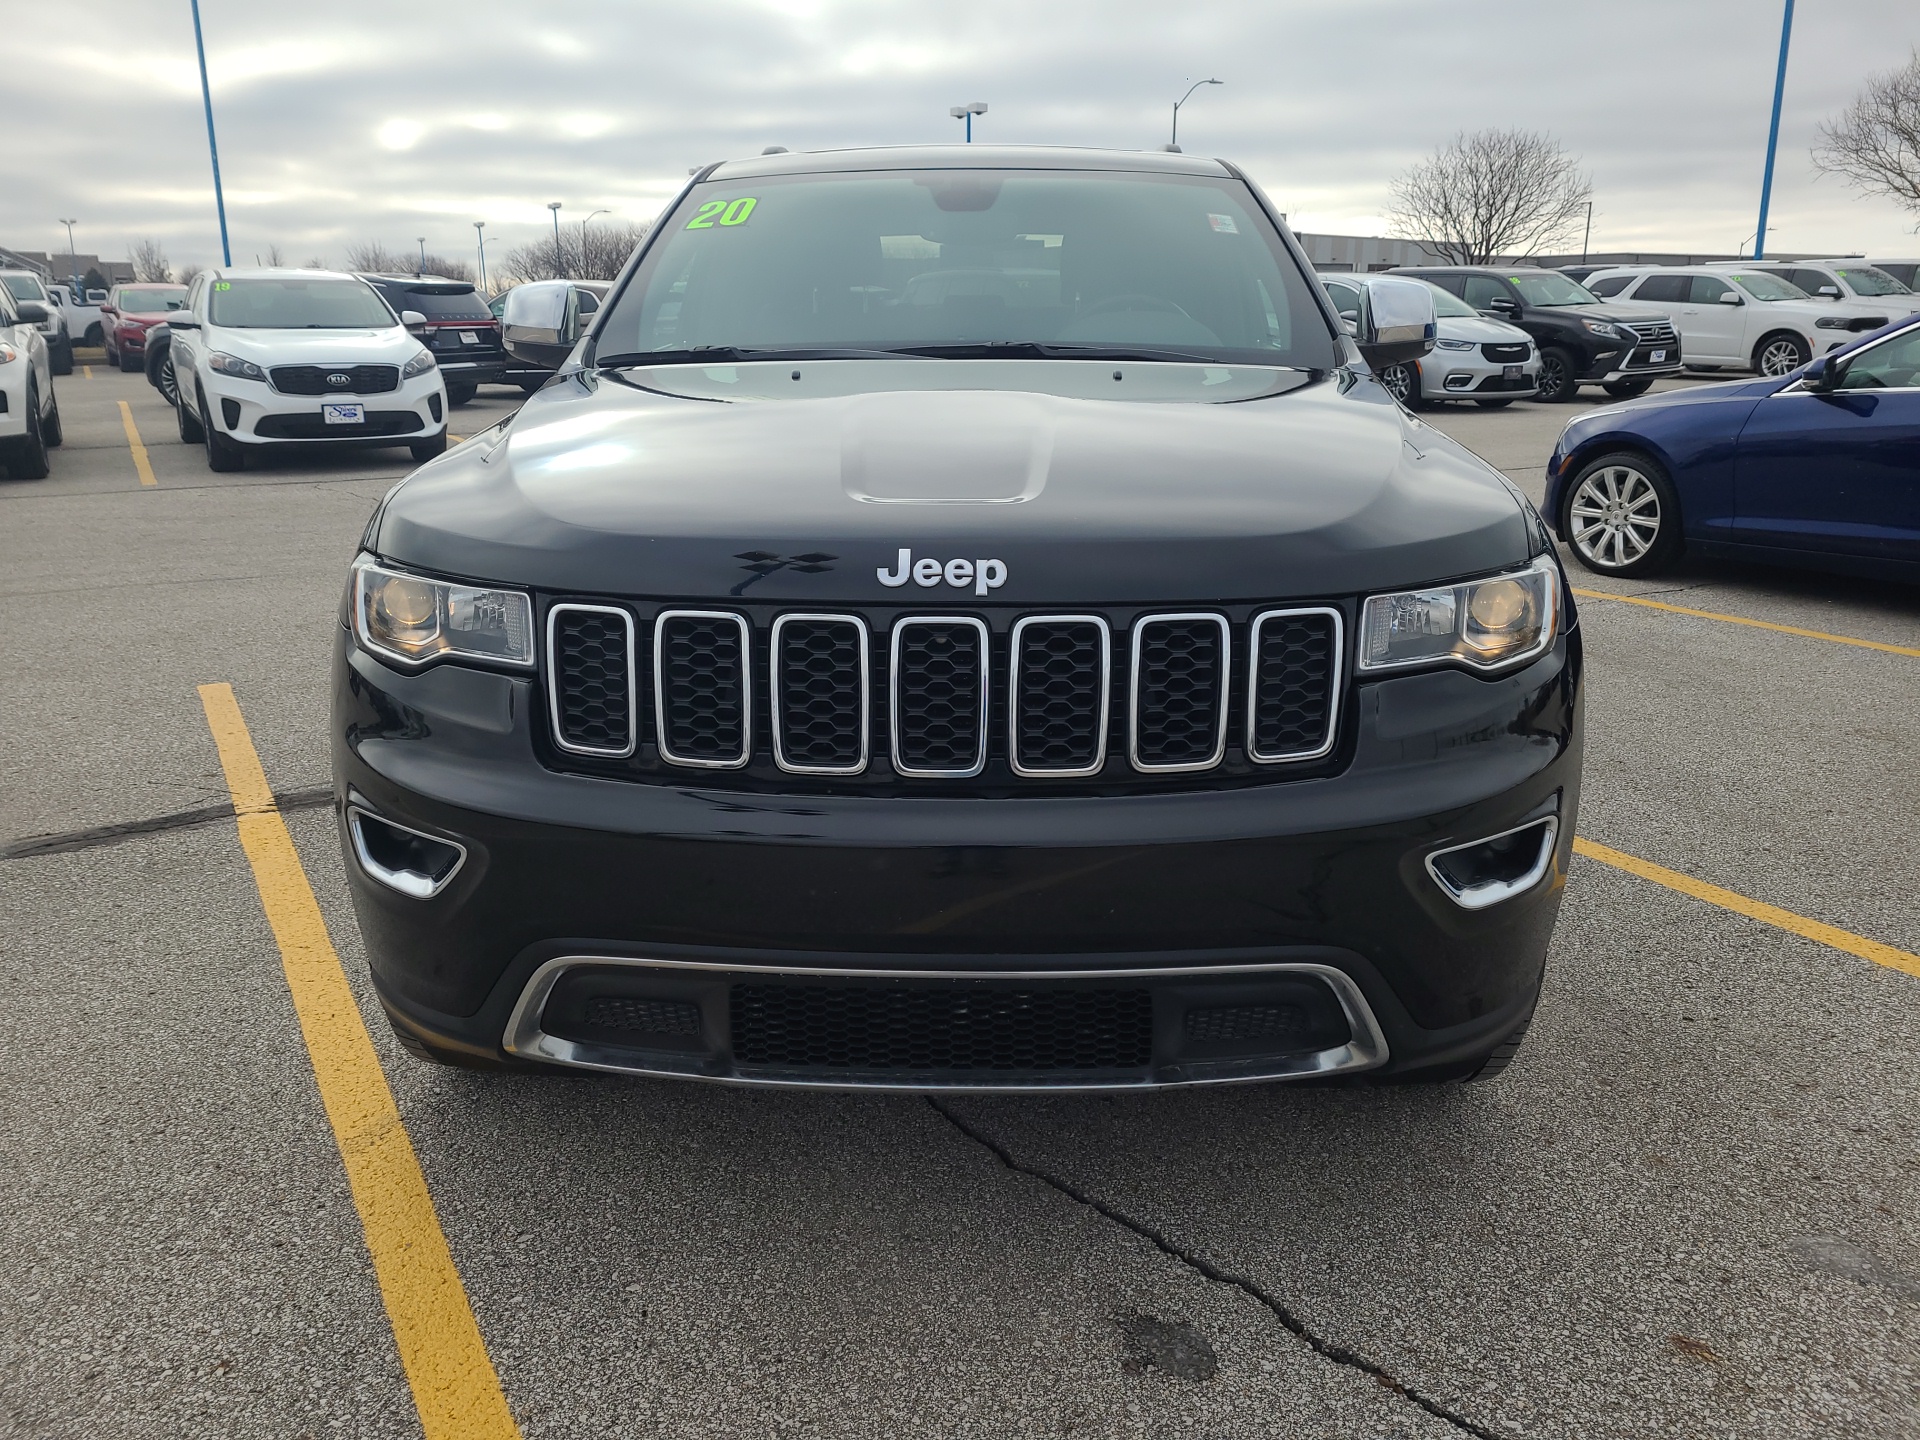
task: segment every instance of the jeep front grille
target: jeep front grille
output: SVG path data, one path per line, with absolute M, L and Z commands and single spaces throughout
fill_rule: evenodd
M 979 777 L 990 787 L 1105 779 L 1165 785 L 1213 771 L 1229 784 L 1292 767 L 1310 772 L 1337 749 L 1347 674 L 1344 612 L 1331 605 L 1144 614 L 1132 610 L 1014 616 L 784 612 L 766 604 L 719 610 L 640 607 L 570 600 L 547 606 L 546 688 L 552 744 L 562 766 L 636 779 L 699 770 L 742 770 L 745 787 L 777 789 L 805 776 L 832 783 L 949 782 Z

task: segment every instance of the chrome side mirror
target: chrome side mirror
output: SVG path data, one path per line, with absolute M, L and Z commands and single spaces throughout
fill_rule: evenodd
M 501 316 L 503 346 L 518 360 L 544 369 L 557 369 L 563 364 L 579 339 L 579 316 L 571 282 L 563 280 L 533 282 L 517 286 L 507 294 Z
M 1434 346 L 1437 324 L 1433 293 L 1424 281 L 1384 275 L 1368 277 L 1362 287 L 1362 306 L 1356 325 L 1355 341 L 1369 367 L 1376 371 L 1388 366 L 1418 360 L 1430 353 Z

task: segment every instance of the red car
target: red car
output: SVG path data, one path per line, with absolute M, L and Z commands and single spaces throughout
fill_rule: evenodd
M 146 337 L 149 328 L 165 321 L 167 314 L 183 308 L 187 291 L 184 285 L 152 283 L 116 285 L 101 308 L 103 341 L 108 361 L 127 371 L 143 369 Z

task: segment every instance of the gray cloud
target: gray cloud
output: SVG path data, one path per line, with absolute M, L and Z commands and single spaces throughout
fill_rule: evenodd
M 695 164 L 782 143 L 794 149 L 957 140 L 948 105 L 981 98 L 992 106 L 975 135 L 999 141 L 1145 147 L 1165 141 L 1169 107 L 1191 77 L 1222 76 L 1182 114 L 1184 146 L 1241 161 L 1304 230 L 1377 232 L 1391 175 L 1461 128 L 1509 124 L 1549 130 L 1583 158 L 1595 178 L 1594 247 L 1732 247 L 1753 229 L 1778 33 L 1779 7 L 1750 0 L 1619 0 L 1604 7 L 1355 3 L 1339 6 L 1199 0 L 1178 7 L 1124 0 L 912 6 L 875 0 L 714 0 L 677 4 L 577 0 L 563 8 L 497 2 L 294 5 L 202 0 L 236 262 L 277 243 L 292 261 L 317 253 L 334 261 L 356 239 L 470 255 L 474 220 L 486 219 L 490 250 L 536 237 L 555 198 L 572 222 L 603 206 L 625 219 L 648 220 Z M 217 237 L 186 0 L 96 0 L 81 13 L 43 5 L 8 18 L 12 143 L 0 157 L 0 243 L 47 249 L 65 245 L 54 215 L 79 215 L 79 248 L 118 257 L 135 236 L 159 236 L 176 262 L 217 260 Z M 1907 0 L 1811 0 L 1799 7 L 1774 204 L 1776 249 L 1920 252 L 1911 217 L 1814 173 L 1806 155 L 1820 120 L 1844 105 L 1866 73 L 1900 63 L 1920 36 L 1920 9 Z

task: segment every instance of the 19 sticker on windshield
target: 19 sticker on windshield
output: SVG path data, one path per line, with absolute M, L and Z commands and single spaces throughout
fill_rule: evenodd
M 745 224 L 757 206 L 757 197 L 741 197 L 731 201 L 721 200 L 705 202 L 694 217 L 684 228 L 688 230 L 710 229 L 716 226 L 731 228 Z

